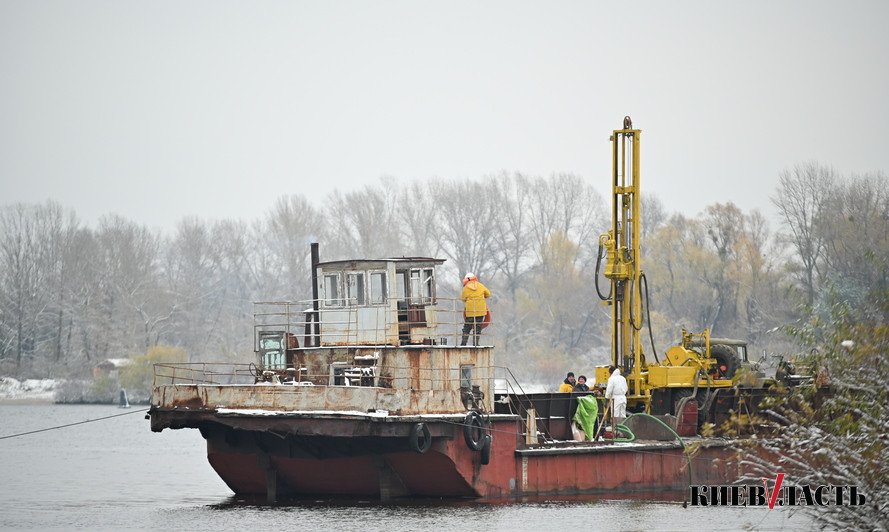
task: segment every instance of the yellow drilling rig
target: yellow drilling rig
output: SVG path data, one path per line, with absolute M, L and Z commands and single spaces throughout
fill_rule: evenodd
M 612 171 L 612 210 L 611 229 L 600 236 L 596 272 L 596 290 L 599 297 L 612 310 L 612 335 L 611 364 L 620 368 L 628 383 L 628 410 L 662 414 L 673 413 L 693 399 L 701 410 L 700 422 L 712 417 L 713 407 L 721 392 L 736 387 L 741 376 L 740 367 L 749 367 L 746 342 L 736 340 L 711 338 L 709 329 L 697 334 L 682 330 L 682 344 L 668 348 L 662 361 L 658 359 L 649 321 L 648 284 L 641 266 L 640 235 L 641 227 L 640 164 L 640 146 L 641 130 L 634 129 L 629 115 L 624 120 L 622 129 L 614 130 L 611 139 L 613 160 Z M 654 360 L 648 359 L 643 348 L 642 330 L 647 323 Z M 603 294 L 598 283 L 602 259 L 606 261 L 603 274 L 610 282 L 610 292 Z M 609 376 L 609 366 L 598 366 L 596 370 L 596 383 L 603 386 Z M 762 388 L 766 383 L 761 374 L 754 373 L 754 381 L 746 383 L 753 388 Z

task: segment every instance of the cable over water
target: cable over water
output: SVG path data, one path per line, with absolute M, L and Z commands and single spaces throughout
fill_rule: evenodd
M 72 423 L 24 432 L 10 435 L 0 436 L 0 440 L 18 437 L 38 433 L 50 431 L 59 429 L 108 419 L 138 413 L 143 413 L 148 411 L 150 409 L 145 409 L 137 410 L 98 418 L 85 420 Z

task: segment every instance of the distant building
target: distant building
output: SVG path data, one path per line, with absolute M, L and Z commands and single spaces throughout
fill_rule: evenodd
M 93 367 L 93 375 L 96 380 L 102 377 L 108 377 L 115 380 L 119 379 L 120 369 L 131 364 L 133 362 L 128 358 L 114 358 L 110 359 L 107 359 Z

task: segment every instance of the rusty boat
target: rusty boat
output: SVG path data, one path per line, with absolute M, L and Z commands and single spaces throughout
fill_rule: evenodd
M 608 494 L 661 491 L 683 498 L 691 482 L 709 484 L 730 482 L 739 476 L 739 457 L 725 440 L 695 437 L 698 419 L 692 403 L 685 421 L 666 414 L 662 419 L 688 438 L 680 439 L 639 422 L 633 442 L 615 441 L 614 434 L 591 441 L 577 441 L 571 422 L 580 398 L 591 392 L 526 394 L 507 367 L 496 366 L 488 335 L 462 337 L 463 316 L 461 302 L 438 297 L 435 280 L 443 260 L 421 257 L 319 262 L 317 243 L 312 246 L 313 300 L 305 302 L 256 302 L 254 318 L 255 362 L 248 364 L 157 364 L 149 415 L 152 430 L 197 428 L 206 441 L 208 462 L 235 494 L 272 500 L 303 496 L 372 497 L 387 500 L 397 497 L 449 497 L 505 499 L 547 495 Z

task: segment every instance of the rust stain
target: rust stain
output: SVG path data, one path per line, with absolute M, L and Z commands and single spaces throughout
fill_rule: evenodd
M 204 403 L 199 397 L 191 397 L 184 399 L 173 399 L 171 402 L 171 406 L 181 408 L 195 409 L 199 409 L 203 407 Z
M 411 379 L 410 388 L 414 390 L 420 389 L 420 366 L 419 361 L 416 357 L 411 357 L 410 362 Z

